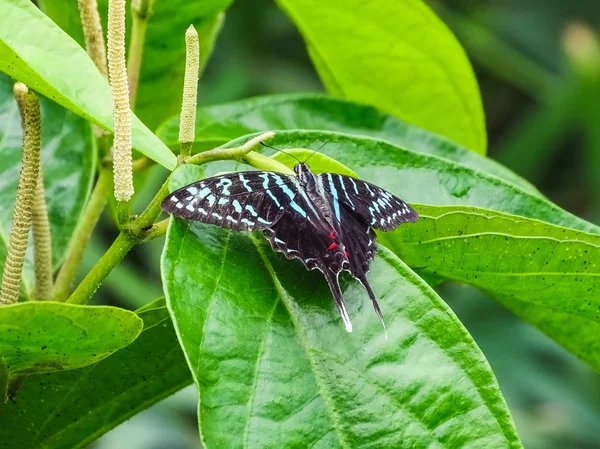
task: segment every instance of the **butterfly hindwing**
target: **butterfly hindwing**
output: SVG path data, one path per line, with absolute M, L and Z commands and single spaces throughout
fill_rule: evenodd
M 283 213 L 295 201 L 297 181 L 294 177 L 272 172 L 250 171 L 224 175 L 205 179 L 183 187 L 173 192 L 163 200 L 161 207 L 174 216 L 217 225 L 235 230 L 250 231 L 256 231 L 265 229 L 273 225 Z
M 370 183 L 344 175 L 324 173 L 317 176 L 317 178 L 327 193 L 331 194 L 336 218 L 339 218 L 340 203 L 346 206 L 355 213 L 365 218 L 369 227 L 385 231 L 391 231 L 403 223 L 417 221 L 419 217 L 416 211 L 401 199 L 381 188 Z
M 281 217 L 276 224 L 264 232 L 274 251 L 283 253 L 286 257 L 299 259 L 309 270 L 318 269 L 324 276 L 332 293 L 337 307 L 342 317 L 347 331 L 352 332 L 352 326 L 344 302 L 338 278 L 340 272 L 349 267 L 344 245 L 336 238 L 336 232 L 327 225 L 322 216 L 304 215 L 293 209 L 288 209 Z M 310 206 L 299 200 L 299 207 L 307 210 Z

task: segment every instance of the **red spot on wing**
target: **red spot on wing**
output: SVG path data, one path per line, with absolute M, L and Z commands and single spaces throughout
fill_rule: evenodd
M 335 232 L 333 231 L 331 231 L 329 235 L 329 236 L 332 240 L 335 239 Z
M 349 254 L 346 250 L 345 253 L 346 257 L 350 256 L 349 255 Z
M 335 242 L 331 244 L 328 248 L 328 250 L 332 250 L 336 248 L 337 246 L 337 245 Z

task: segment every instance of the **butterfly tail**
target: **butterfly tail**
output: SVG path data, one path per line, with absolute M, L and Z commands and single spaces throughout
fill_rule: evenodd
M 338 277 L 339 273 L 334 273 L 328 272 L 325 276 L 335 301 L 337 307 L 339 311 L 345 326 L 347 332 L 352 332 L 353 328 L 346 309 L 344 302 L 343 297 L 339 283 Z
M 362 275 L 357 277 L 358 281 L 363 285 L 369 296 L 372 302 L 374 308 L 384 329 L 386 340 L 388 339 L 387 330 L 383 316 L 373 291 L 372 291 L 371 287 L 366 278 L 366 276 Z

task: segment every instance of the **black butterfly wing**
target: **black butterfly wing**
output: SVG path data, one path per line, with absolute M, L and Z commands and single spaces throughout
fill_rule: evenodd
M 271 227 L 264 232 L 274 251 L 283 253 L 289 259 L 298 259 L 310 270 L 318 269 L 323 274 L 327 281 L 345 325 L 347 331 L 352 332 L 352 325 L 346 310 L 338 278 L 340 272 L 349 267 L 344 245 L 337 239 L 335 231 L 330 227 L 322 217 L 301 215 L 297 210 L 290 208 L 284 212 L 280 219 Z M 304 210 L 311 208 L 299 200 L 300 207 Z
M 385 231 L 393 230 L 401 224 L 408 222 L 416 222 L 419 217 L 416 211 L 401 199 L 381 188 L 373 184 L 348 176 L 330 173 L 324 173 L 317 176 L 318 181 L 326 192 L 332 196 L 333 206 L 337 217 L 339 217 L 340 203 L 346 206 L 349 210 L 365 219 L 370 227 Z
M 374 258 L 377 248 L 376 235 L 374 231 L 364 218 L 344 205 L 340 209 L 341 224 L 339 238 L 344 247 L 348 263 L 345 269 L 362 284 L 367 292 L 375 310 L 385 330 L 386 328 L 382 313 L 377 301 L 374 293 L 366 277 L 371 262 Z
M 254 231 L 263 230 L 274 225 L 288 207 L 297 205 L 294 200 L 297 193 L 297 181 L 295 177 L 273 172 L 255 171 L 228 174 L 205 179 L 185 186 L 173 192 L 162 201 L 161 207 L 174 216 L 182 218 L 204 222 L 235 230 L 248 231 Z

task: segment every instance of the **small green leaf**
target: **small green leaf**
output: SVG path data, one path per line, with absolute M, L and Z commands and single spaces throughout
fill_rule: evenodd
M 108 83 L 101 75 L 84 50 L 45 15 L 30 0 L 7 0 L 0 3 L 0 70 L 24 83 L 34 90 L 44 95 L 84 118 L 112 131 L 113 127 L 111 92 Z M 176 156 L 132 114 L 132 134 L 134 147 L 152 159 L 170 169 L 176 166 Z
M 88 123 L 53 102 L 41 97 L 40 99 L 42 118 L 42 141 L 41 158 L 47 206 L 51 228 L 53 260 L 56 267 L 63 257 L 90 191 L 95 169 L 95 153 L 94 140 Z M 20 114 L 12 93 L 13 82 L 6 76 L 0 73 L 0 161 L 0 180 L 0 210 L 5 211 L 0 217 L 0 273 L 3 265 L 8 244 L 22 159 L 22 131 Z M 28 251 L 24 267 L 23 286 L 26 296 L 31 296 L 34 276 L 32 251 Z
M 486 154 L 486 136 L 482 104 L 476 80 L 466 55 L 458 42 L 446 27 L 421 0 L 409 0 L 382 2 L 366 2 L 362 0 L 277 0 L 278 4 L 294 22 L 303 36 L 314 64 L 328 91 L 336 96 L 372 105 L 414 124 L 451 138 L 478 153 Z
M 344 294 L 355 329 L 352 334 L 345 331 L 321 273 L 307 271 L 300 264 L 273 253 L 261 235 L 230 232 L 210 225 L 172 220 L 162 260 L 163 283 L 175 326 L 198 388 L 200 432 L 206 447 L 249 448 L 312 447 L 335 448 L 379 447 L 514 448 L 522 447 L 494 377 L 479 349 L 451 311 L 429 287 L 384 247 L 373 263 L 369 279 L 382 308 L 388 327 L 388 341 L 363 288 L 356 281 L 344 282 Z
M 519 186 L 533 194 L 540 195 L 538 191 L 528 182 L 497 162 L 473 152 L 451 140 L 403 121 L 391 115 L 383 113 L 374 108 L 318 94 L 293 94 L 259 97 L 226 104 L 199 108 L 196 117 L 196 135 L 195 150 L 213 148 L 246 134 L 271 130 L 315 130 L 334 131 L 383 139 L 399 147 L 445 158 L 496 176 Z M 172 117 L 159 127 L 156 134 L 171 148 L 178 149 L 179 117 Z
M 135 414 L 192 382 L 190 374 L 179 345 L 163 300 L 156 300 L 137 312 L 144 321 L 144 330 L 132 344 L 99 362 L 83 368 L 61 372 L 28 376 L 13 400 L 0 405 L 0 447 L 8 447 L 57 449 L 84 447 L 98 437 Z M 9 443 L 13 446 L 2 446 L 3 442 Z
M 193 24 L 198 31 L 200 44 L 200 72 L 204 68 L 213 50 L 215 42 L 223 24 L 224 12 L 233 0 L 204 0 L 200 2 L 192 2 L 185 0 L 158 1 L 153 3 L 153 14 L 149 17 L 144 44 L 142 62 L 135 109 L 136 113 L 149 128 L 154 129 L 164 120 L 180 110 L 185 66 L 185 42 L 184 37 L 187 27 Z M 70 36 L 84 46 L 77 3 L 69 0 L 41 0 L 39 4 L 43 11 Z M 103 29 L 106 30 L 107 0 L 98 0 L 98 6 L 103 24 Z M 131 28 L 131 9 L 127 8 L 127 21 L 128 42 Z
M 26 374 L 45 373 L 83 367 L 96 362 L 131 343 L 141 333 L 142 321 L 132 312 L 119 308 L 103 306 L 82 306 L 51 302 L 29 302 L 2 306 L 0 310 L 0 354 L 11 377 Z
M 469 283 L 491 293 L 522 317 L 536 325 L 595 368 L 600 371 L 600 347 L 596 342 L 600 325 L 600 235 L 559 227 L 538 221 L 477 208 L 418 206 L 420 220 L 413 226 L 401 226 L 395 233 L 381 233 L 381 240 L 411 266 L 418 266 L 443 277 Z

